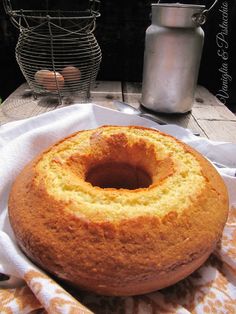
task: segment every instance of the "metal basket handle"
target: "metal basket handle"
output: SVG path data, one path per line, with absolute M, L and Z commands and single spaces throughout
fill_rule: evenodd
M 6 12 L 7 13 L 9 14 L 12 10 L 12 8 L 11 1 L 9 0 L 3 0 L 3 5 Z
M 100 0 L 89 0 L 89 8 L 90 10 L 95 12 L 99 12 L 100 8 Z M 10 14 L 14 9 L 12 7 L 11 0 L 3 0 L 3 5 L 6 12 L 6 13 Z
M 13 15 L 12 13 L 13 11 L 12 5 L 10 0 L 3 0 L 3 6 L 5 11 L 10 17 L 10 19 L 12 23 L 16 28 L 20 28 L 21 21 L 17 21 L 17 20 Z
M 94 12 L 99 12 L 100 10 L 100 0 L 89 0 L 90 6 L 90 10 Z
M 13 25 L 20 30 L 31 29 L 31 32 L 33 29 L 37 29 L 39 25 L 43 23 L 47 23 L 51 11 L 39 11 L 45 13 L 44 20 L 45 21 L 33 27 L 29 25 L 28 21 L 32 21 L 32 19 L 37 19 L 38 21 L 40 17 L 36 15 L 37 16 L 33 15 L 34 11 L 25 10 L 21 9 L 20 10 L 16 10 L 12 7 L 11 0 L 3 0 L 3 4 L 5 11 L 10 17 L 10 19 Z M 88 7 L 86 10 L 82 11 L 78 11 L 78 13 L 81 12 L 79 13 L 85 12 L 90 13 L 91 16 L 81 16 L 83 15 L 74 16 L 70 17 L 69 15 L 67 18 L 70 19 L 82 19 L 93 19 L 93 25 L 89 23 L 91 27 L 90 28 L 89 32 L 90 32 L 94 31 L 96 23 L 95 24 L 95 19 L 100 16 L 99 10 L 100 8 L 100 0 L 88 0 Z M 53 15 L 52 20 L 61 19 L 65 19 L 66 17 L 62 17 L 60 16 L 56 17 L 54 16 Z M 29 12 L 33 14 L 30 17 Z M 35 12 L 40 12 L 36 10 Z M 72 11 L 67 11 L 70 12 Z M 27 14 L 24 13 L 26 12 Z

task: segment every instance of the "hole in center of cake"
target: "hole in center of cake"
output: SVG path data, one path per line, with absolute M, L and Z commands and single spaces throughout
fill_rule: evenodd
M 90 182 L 93 186 L 97 186 L 101 188 L 106 188 L 127 189 L 132 190 L 140 188 L 147 188 L 152 184 L 152 180 L 149 174 L 145 170 L 132 165 L 125 163 L 121 163 L 112 162 L 108 163 L 100 164 L 93 167 L 87 171 L 85 181 Z

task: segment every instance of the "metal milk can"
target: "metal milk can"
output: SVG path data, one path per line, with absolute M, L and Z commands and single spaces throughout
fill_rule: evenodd
M 206 12 L 204 5 L 170 4 L 161 4 L 157 3 L 152 5 L 152 23 L 146 31 L 143 74 L 142 95 L 141 101 L 142 105 L 149 109 L 159 112 L 172 113 L 183 113 L 191 110 L 193 103 L 193 99 L 196 86 L 204 38 L 204 33 L 200 25 L 205 22 Z

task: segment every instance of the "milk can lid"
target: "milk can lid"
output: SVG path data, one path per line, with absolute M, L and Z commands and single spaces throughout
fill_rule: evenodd
M 204 9 L 205 7 L 205 5 L 198 5 L 190 4 L 174 3 L 153 3 L 152 5 L 162 6 L 169 7 L 187 8 Z
M 155 24 L 155 22 L 159 25 L 169 27 L 197 27 L 201 24 L 198 20 L 193 17 L 197 16 L 201 16 L 201 13 L 205 10 L 205 5 L 179 4 L 181 3 L 152 3 L 152 19 Z

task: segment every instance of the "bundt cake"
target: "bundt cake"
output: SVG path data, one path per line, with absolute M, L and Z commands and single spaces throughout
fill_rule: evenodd
M 193 149 L 173 137 L 153 129 L 133 126 L 124 127 L 118 126 L 104 126 L 96 129 L 77 132 L 55 144 L 42 153 L 25 167 L 14 182 L 9 199 L 9 215 L 11 224 L 20 247 L 31 260 L 50 273 L 78 287 L 105 295 L 131 295 L 147 293 L 173 284 L 189 275 L 205 261 L 214 249 L 221 235 L 228 214 L 228 195 L 223 181 L 213 166 L 201 155 Z

